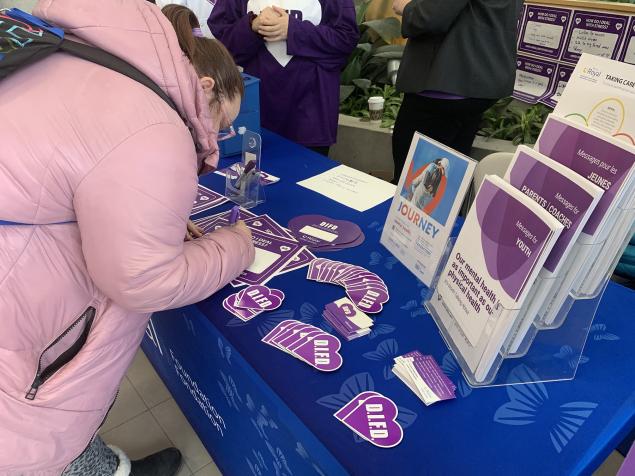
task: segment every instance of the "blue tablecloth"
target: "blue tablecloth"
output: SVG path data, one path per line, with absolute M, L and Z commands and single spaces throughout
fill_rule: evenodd
M 389 286 L 391 297 L 369 337 L 343 344 L 344 367 L 331 374 L 320 373 L 259 340 L 280 321 L 292 318 L 327 328 L 321 315 L 324 305 L 345 295 L 340 287 L 305 280 L 306 269 L 277 277 L 268 284 L 286 292 L 283 308 L 260 316 L 246 324 L 232 317 L 220 307 L 223 299 L 235 290 L 229 287 L 195 306 L 154 315 L 143 347 L 222 470 L 227 474 L 275 474 L 442 475 L 493 474 L 526 475 L 590 474 L 635 425 L 635 385 L 632 379 L 635 367 L 635 291 L 610 283 L 592 327 L 577 376 L 574 381 L 476 389 L 470 389 L 422 304 L 425 288 L 378 243 L 390 201 L 361 214 L 295 184 L 337 164 L 264 131 L 263 170 L 283 178 L 281 182 L 266 188 L 267 202 L 252 211 L 268 214 L 284 225 L 297 214 L 318 213 L 358 223 L 367 235 L 363 246 L 329 254 L 329 258 L 362 265 L 379 274 Z M 359 392 L 373 389 L 393 399 L 399 407 L 399 420 L 405 431 L 403 442 L 393 449 L 380 449 L 362 441 L 331 415 Z M 415 349 L 434 356 L 457 386 L 457 399 L 427 407 L 390 372 L 394 357 Z M 201 183 L 223 192 L 223 178 L 213 175 L 202 178 Z M 566 349 L 554 356 L 568 364 Z M 511 374 L 532 372 L 521 364 Z M 225 206 L 207 212 L 212 215 L 229 207 Z

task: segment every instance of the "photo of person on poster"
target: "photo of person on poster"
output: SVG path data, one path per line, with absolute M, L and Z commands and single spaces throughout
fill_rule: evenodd
M 423 211 L 429 211 L 425 208 L 439 195 L 437 202 L 441 199 L 444 191 L 449 169 L 449 160 L 446 158 L 439 158 L 423 167 L 421 171 L 412 182 L 407 197 L 415 206 Z M 443 187 L 439 186 L 443 183 Z

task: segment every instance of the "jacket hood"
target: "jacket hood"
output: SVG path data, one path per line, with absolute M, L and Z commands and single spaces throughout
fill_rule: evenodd
M 145 0 L 40 0 L 33 13 L 57 26 L 61 27 L 81 40 L 123 59 L 143 72 L 162 88 L 173 100 L 196 141 L 199 161 L 204 160 L 209 165 L 215 167 L 218 161 L 217 128 L 213 122 L 207 98 L 204 93 L 195 70 L 180 48 L 173 27 L 157 6 Z

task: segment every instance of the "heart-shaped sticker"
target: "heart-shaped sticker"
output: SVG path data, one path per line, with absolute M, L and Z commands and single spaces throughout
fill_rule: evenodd
M 372 314 L 381 312 L 383 308 L 383 304 L 388 301 L 389 297 L 387 290 L 376 288 L 362 288 L 364 289 L 346 290 L 348 296 L 357 308 L 366 313 Z
M 256 221 L 252 222 L 253 225 L 257 227 L 261 227 L 262 226 L 262 222 L 260 221 Z
M 567 18 L 568 17 L 564 15 L 562 16 L 561 17 L 561 21 L 562 23 L 566 22 Z
M 519 59 L 517 62 L 517 66 L 520 67 L 522 63 Z
M 294 350 L 294 354 L 318 370 L 328 372 L 334 371 L 340 368 L 343 362 L 342 356 L 338 352 L 341 347 L 341 343 L 337 337 L 329 334 L 325 334 L 307 342 Z
M 201 196 L 198 198 L 202 201 L 206 201 L 209 200 L 209 197 L 205 196 Z
M 623 24 L 619 23 L 618 22 L 615 26 L 615 28 L 619 31 L 623 26 Z
M 530 18 L 533 17 L 534 13 L 535 12 L 531 11 L 528 13 L 528 15 Z
M 397 407 L 393 401 L 382 395 L 368 397 L 346 416 L 340 420 L 353 431 L 366 440 L 376 446 L 383 448 L 391 448 L 396 446 L 403 440 L 403 429 L 396 420 L 398 413 Z
M 560 75 L 561 77 L 565 77 L 566 76 L 566 72 L 562 71 L 561 70 Z
M 279 308 L 284 298 L 282 291 L 274 290 L 262 285 L 252 285 L 240 292 L 240 301 L 237 303 L 238 307 L 263 311 L 269 311 Z
M 361 393 L 354 398 L 348 403 L 334 414 L 335 417 L 340 420 L 350 414 L 356 407 L 360 405 L 363 401 L 372 396 L 382 396 L 378 393 L 373 391 L 367 391 Z
M 552 73 L 552 68 L 547 68 L 547 73 L 550 74 Z
M 291 248 L 285 245 L 281 246 L 280 247 L 280 251 L 285 252 L 290 250 Z
M 580 18 L 576 18 L 575 21 L 576 25 L 579 25 L 581 23 L 581 19 Z

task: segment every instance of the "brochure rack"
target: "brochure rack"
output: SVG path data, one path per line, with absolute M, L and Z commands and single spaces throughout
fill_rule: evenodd
M 611 267 L 611 271 L 605 275 L 601 284 L 592 295 L 581 295 L 569 294 L 557 317 L 558 326 L 548 329 L 540 328 L 540 322 L 535 322 L 517 352 L 512 355 L 501 349 L 487 373 L 479 373 L 472 371 L 456 344 L 458 326 L 448 327 L 437 310 L 443 309 L 443 296 L 436 292 L 438 281 L 455 244 L 456 238 L 448 240 L 445 254 L 425 301 L 425 307 L 435 321 L 441 335 L 460 366 L 468 384 L 473 387 L 484 387 L 570 380 L 575 377 L 595 315 L 613 271 L 635 228 L 633 224 L 629 235 L 616 254 Z M 493 313 L 486 327 L 485 336 L 476 344 L 475 349 L 484 346 L 488 337 L 487 329 L 492 329 L 505 314 L 500 303 Z M 511 372 L 521 364 L 526 367 L 526 372 Z

